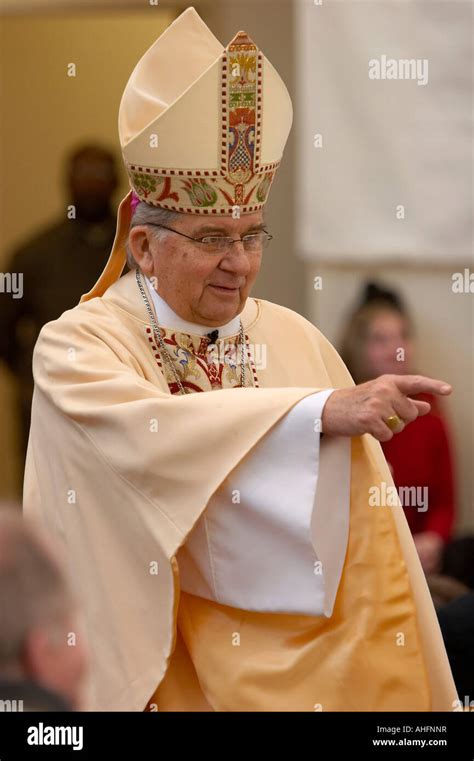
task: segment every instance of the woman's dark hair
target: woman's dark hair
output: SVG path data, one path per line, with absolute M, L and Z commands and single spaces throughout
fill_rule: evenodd
M 401 298 L 395 291 L 388 289 L 382 287 L 373 281 L 370 281 L 365 284 L 361 300 L 358 309 L 360 309 L 366 305 L 376 302 L 380 302 L 388 304 L 404 315 L 406 314 L 405 307 Z

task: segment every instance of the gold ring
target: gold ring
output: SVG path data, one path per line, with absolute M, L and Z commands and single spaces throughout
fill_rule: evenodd
M 394 432 L 400 426 L 402 422 L 398 415 L 393 415 L 389 417 L 384 421 L 390 429 Z

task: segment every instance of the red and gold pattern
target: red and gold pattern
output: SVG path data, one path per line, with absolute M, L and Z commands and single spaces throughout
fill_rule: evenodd
M 238 387 L 241 382 L 241 349 L 238 335 L 219 339 L 211 346 L 207 337 L 161 328 L 161 335 L 183 386 L 188 393 Z M 164 374 L 172 394 L 179 394 L 180 390 L 166 359 L 161 357 L 160 349 L 155 339 L 151 326 L 146 326 L 146 334 L 158 366 Z M 255 364 L 250 350 L 248 337 L 245 333 L 246 351 L 246 387 L 259 387 Z
M 131 185 L 138 197 L 149 204 L 184 213 L 215 214 L 232 214 L 237 206 L 241 213 L 254 212 L 265 205 L 275 173 L 281 161 L 265 164 L 260 164 L 260 155 L 262 128 L 262 83 L 263 55 L 245 32 L 239 32 L 223 52 L 221 63 L 221 127 L 220 168 L 205 168 L 197 170 L 175 169 L 163 169 L 126 163 Z

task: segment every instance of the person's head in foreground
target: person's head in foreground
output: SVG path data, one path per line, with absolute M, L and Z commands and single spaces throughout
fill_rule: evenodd
M 13 509 L 0 509 L 0 689 L 2 701 L 25 696 L 25 710 L 76 709 L 81 707 L 82 691 L 88 660 L 82 634 L 78 629 L 76 603 L 71 592 L 56 548 L 48 538 Z

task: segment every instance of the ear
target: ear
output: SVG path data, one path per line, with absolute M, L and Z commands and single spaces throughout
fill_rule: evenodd
M 144 274 L 150 277 L 153 273 L 153 258 L 151 248 L 152 234 L 149 228 L 145 225 L 137 225 L 130 230 L 128 240 L 130 249 L 135 260 Z

